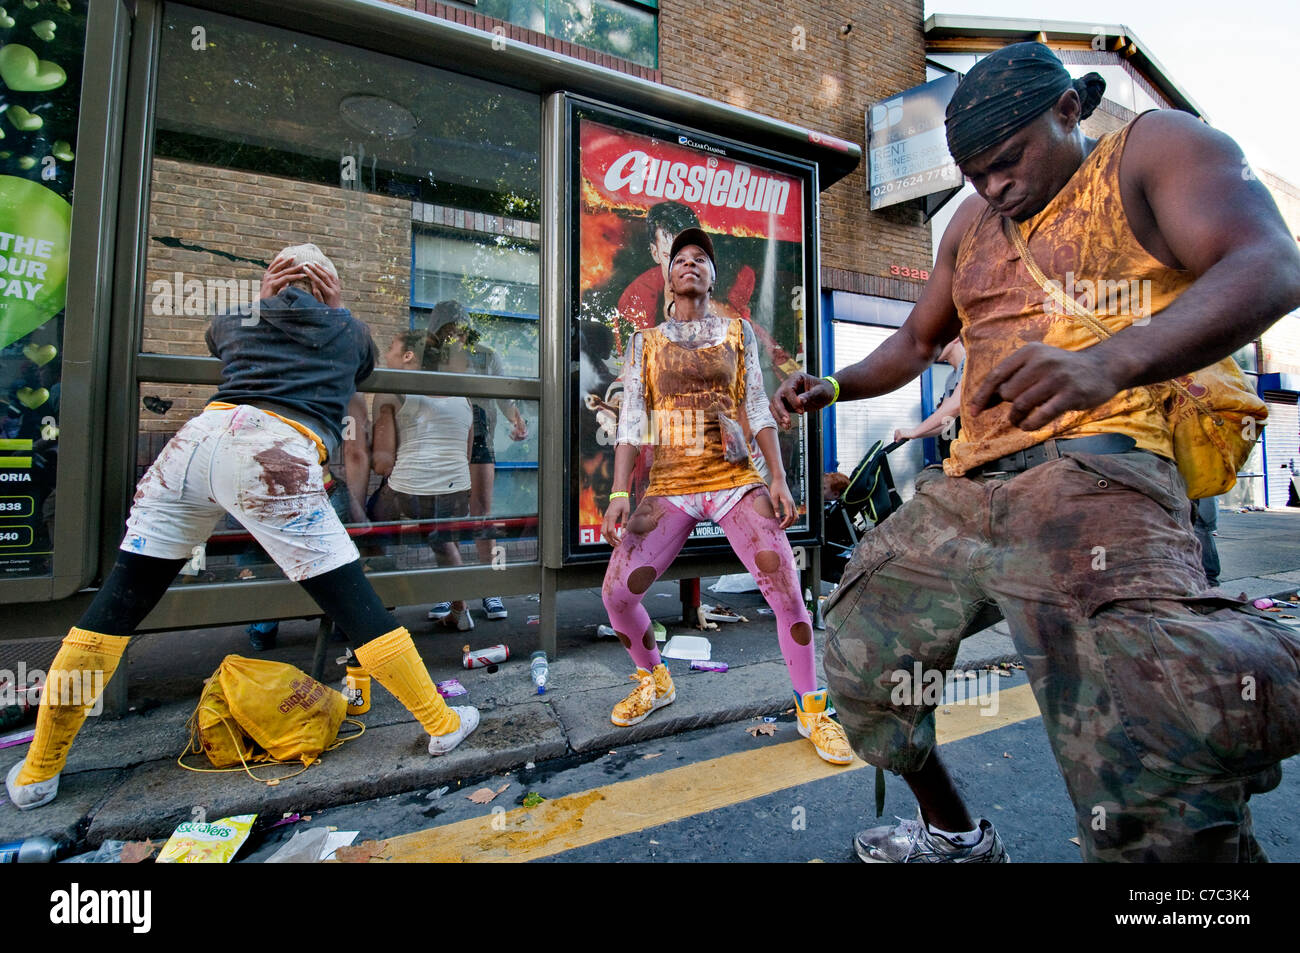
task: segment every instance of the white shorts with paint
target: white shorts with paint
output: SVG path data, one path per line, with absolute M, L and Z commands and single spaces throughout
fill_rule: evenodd
M 226 512 L 236 517 L 288 577 L 296 582 L 320 575 L 359 559 L 359 553 L 327 499 L 317 449 L 310 439 L 275 417 L 251 406 L 209 410 L 188 422 L 165 446 L 138 486 L 120 549 L 162 559 L 185 559 L 210 536 L 217 522 Z

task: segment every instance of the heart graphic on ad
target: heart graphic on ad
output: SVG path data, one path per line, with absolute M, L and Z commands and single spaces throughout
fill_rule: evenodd
M 19 92 L 45 92 L 59 88 L 67 81 L 67 73 L 55 62 L 41 60 L 33 50 L 21 44 L 9 44 L 0 49 L 0 77 L 10 89 Z
M 20 389 L 16 392 L 17 400 L 29 409 L 35 410 L 44 404 L 49 398 L 50 394 L 48 389 L 44 388 L 33 389 L 25 387 Z
M 71 208 L 66 200 L 38 183 L 11 176 L 0 176 L 0 241 L 5 243 L 0 252 L 5 259 L 5 271 L 0 272 L 0 349 L 22 338 L 59 313 L 65 307 Z
M 29 343 L 23 349 L 24 356 L 39 367 L 47 364 L 57 356 L 58 350 L 54 345 L 48 344 L 41 346 L 34 343 Z

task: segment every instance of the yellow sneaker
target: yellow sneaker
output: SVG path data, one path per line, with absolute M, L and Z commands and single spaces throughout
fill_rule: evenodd
M 854 755 L 843 729 L 828 713 L 828 691 L 824 688 L 802 694 L 795 692 L 797 719 L 799 734 L 810 739 L 821 759 L 834 764 L 847 765 L 853 761 Z
M 628 677 L 638 682 L 637 687 L 624 699 L 615 706 L 611 714 L 611 722 L 616 725 L 623 726 L 635 725 L 646 718 L 650 713 L 675 701 L 675 687 L 666 666 L 661 662 L 651 673 L 639 668 L 636 674 Z

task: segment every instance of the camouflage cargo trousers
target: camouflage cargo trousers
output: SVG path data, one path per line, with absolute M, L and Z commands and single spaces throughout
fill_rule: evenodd
M 921 769 L 935 743 L 934 699 L 898 694 L 899 672 L 950 670 L 961 639 L 1005 618 L 1023 661 L 1055 755 L 1075 808 L 1084 859 L 1115 861 L 1230 861 L 1267 859 L 1253 837 L 1247 799 L 1280 783 L 1281 772 L 1274 752 L 1295 744 L 1300 723 L 1300 638 L 1291 630 L 1206 587 L 1182 480 L 1173 464 L 1150 453 L 1064 456 L 1013 476 L 946 477 L 936 467 L 919 475 L 914 498 L 862 540 L 827 604 L 826 674 L 839 715 L 857 754 L 870 763 L 904 774 Z

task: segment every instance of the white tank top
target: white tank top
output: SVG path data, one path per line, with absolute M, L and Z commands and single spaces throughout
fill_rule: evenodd
M 470 483 L 467 441 L 472 423 L 472 412 L 469 402 L 463 397 L 408 396 L 396 413 L 398 440 L 397 460 L 387 481 L 393 490 L 410 495 L 428 496 L 469 490 Z

